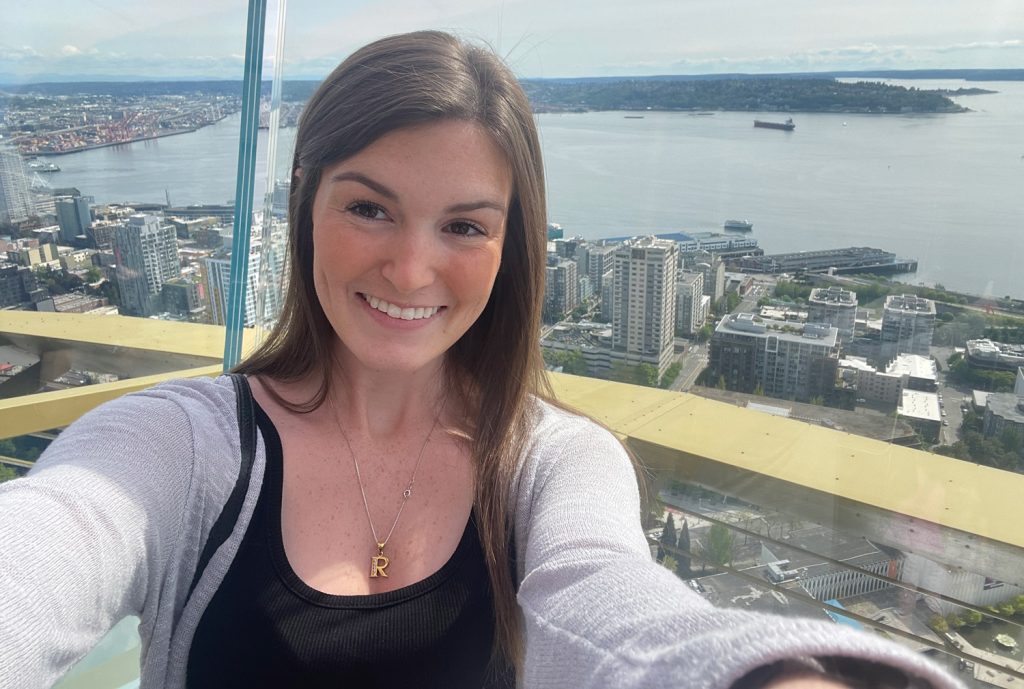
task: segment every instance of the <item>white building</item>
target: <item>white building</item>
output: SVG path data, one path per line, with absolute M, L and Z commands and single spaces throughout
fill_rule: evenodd
M 883 311 L 880 359 L 889 362 L 904 353 L 929 356 L 936 316 L 935 302 L 912 295 L 890 295 L 886 299 Z
M 673 352 L 676 299 L 677 246 L 674 242 L 650 237 L 632 239 L 616 247 L 614 269 L 614 291 L 612 323 L 614 349 L 623 353 L 627 364 L 651 364 L 657 368 L 659 377 L 663 375 L 670 364 Z
M 840 373 L 847 384 L 853 384 L 856 388 L 858 398 L 887 405 L 897 406 L 901 403 L 903 390 L 934 392 L 937 388 L 937 366 L 932 359 L 916 355 L 900 355 L 881 372 L 861 357 L 847 356 L 839 362 Z
M 116 274 L 121 300 L 121 312 L 129 315 L 150 316 L 162 310 L 162 286 L 165 281 L 180 276 L 181 272 L 177 251 L 176 232 L 172 226 L 162 224 L 160 218 L 152 215 L 136 214 L 130 217 L 127 223 L 117 227 L 114 234 L 113 245 L 116 264 Z
M 836 286 L 825 288 L 816 288 L 812 290 L 808 300 L 808 322 L 815 323 L 827 324 L 837 328 L 842 340 L 846 341 L 853 337 L 858 303 L 856 293 Z
M 941 564 L 910 552 L 903 552 L 903 563 L 899 576 L 900 580 L 918 588 L 934 591 L 976 606 L 996 605 L 1024 592 L 1024 589 L 966 570 Z M 920 598 L 936 613 L 944 615 L 962 612 L 962 608 L 954 603 L 924 594 L 919 594 Z M 937 532 L 933 537 L 942 537 Z
M 9 224 L 23 222 L 33 215 L 35 210 L 35 202 L 31 195 L 27 175 L 21 155 L 15 149 L 0 145 L 0 224 Z
M 612 281 L 614 266 L 614 256 L 617 245 L 602 245 L 586 244 L 577 249 L 577 255 L 581 269 L 586 271 L 589 276 L 591 287 L 595 294 L 601 294 L 605 281 Z
M 710 300 L 703 292 L 703 273 L 682 271 L 678 279 L 677 286 L 677 293 L 676 328 L 681 334 L 691 336 L 701 329 L 707 317 L 707 310 Z
M 218 325 L 227 325 L 230 288 L 231 257 L 229 255 L 216 258 L 206 258 L 202 260 L 207 297 L 209 304 L 211 322 Z M 285 268 L 285 256 L 280 243 L 275 241 L 272 249 L 267 252 L 268 283 L 264 292 L 264 312 L 268 321 L 273 320 L 279 312 L 283 296 L 280 289 Z M 253 240 L 250 249 L 247 272 L 243 327 L 254 327 L 257 323 L 257 304 L 260 275 L 261 243 Z
M 560 320 L 578 306 L 579 301 L 579 281 L 577 275 L 577 264 L 574 260 L 549 258 L 546 273 L 544 304 L 544 316 L 550 322 Z
M 932 441 L 937 440 L 941 422 L 941 410 L 936 393 L 905 389 L 901 393 L 901 400 L 897 410 L 897 415 L 905 419 L 920 432 L 925 439 Z

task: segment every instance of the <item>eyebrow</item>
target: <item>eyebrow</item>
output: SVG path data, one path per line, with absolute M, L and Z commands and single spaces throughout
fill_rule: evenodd
M 353 171 L 338 172 L 330 178 L 330 183 L 334 183 L 346 181 L 352 181 L 363 185 L 388 199 L 395 201 L 399 200 L 398 194 L 386 186 L 361 173 Z M 444 213 L 462 213 L 486 208 L 495 210 L 503 214 L 507 212 L 506 206 L 500 202 L 488 200 L 477 201 L 455 204 L 444 209 Z

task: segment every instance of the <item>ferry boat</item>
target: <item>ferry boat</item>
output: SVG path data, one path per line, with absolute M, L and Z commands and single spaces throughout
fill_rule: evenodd
M 26 166 L 30 172 L 45 173 L 60 172 L 61 168 L 57 165 L 49 162 L 35 161 L 30 161 Z
M 724 224 L 724 229 L 727 230 L 748 232 L 753 230 L 753 223 L 746 220 L 726 220 Z
M 789 118 L 783 123 L 766 121 L 754 120 L 754 127 L 759 128 L 765 128 L 782 130 L 787 131 L 793 131 L 795 128 L 795 124 L 791 118 Z

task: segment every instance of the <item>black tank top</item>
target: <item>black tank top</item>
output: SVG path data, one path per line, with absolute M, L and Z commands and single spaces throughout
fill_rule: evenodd
M 256 418 L 266 443 L 267 467 L 255 511 L 234 561 L 199 622 L 190 650 L 187 672 L 187 689 L 280 687 L 327 688 L 359 687 L 365 689 L 384 687 L 503 688 L 514 686 L 513 674 L 505 663 L 490 662 L 494 629 L 491 590 L 477 530 L 472 515 L 453 556 L 433 576 L 394 591 L 370 595 L 329 595 L 307 586 L 295 573 L 286 559 L 280 526 L 283 465 L 280 437 L 268 416 L 257 405 Z

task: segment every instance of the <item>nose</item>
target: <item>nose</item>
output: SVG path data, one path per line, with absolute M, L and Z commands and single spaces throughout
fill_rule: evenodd
M 387 239 L 387 249 L 382 271 L 384 278 L 390 282 L 399 294 L 410 295 L 434 283 L 440 260 L 442 260 L 439 239 L 431 228 L 414 226 L 402 228 Z

